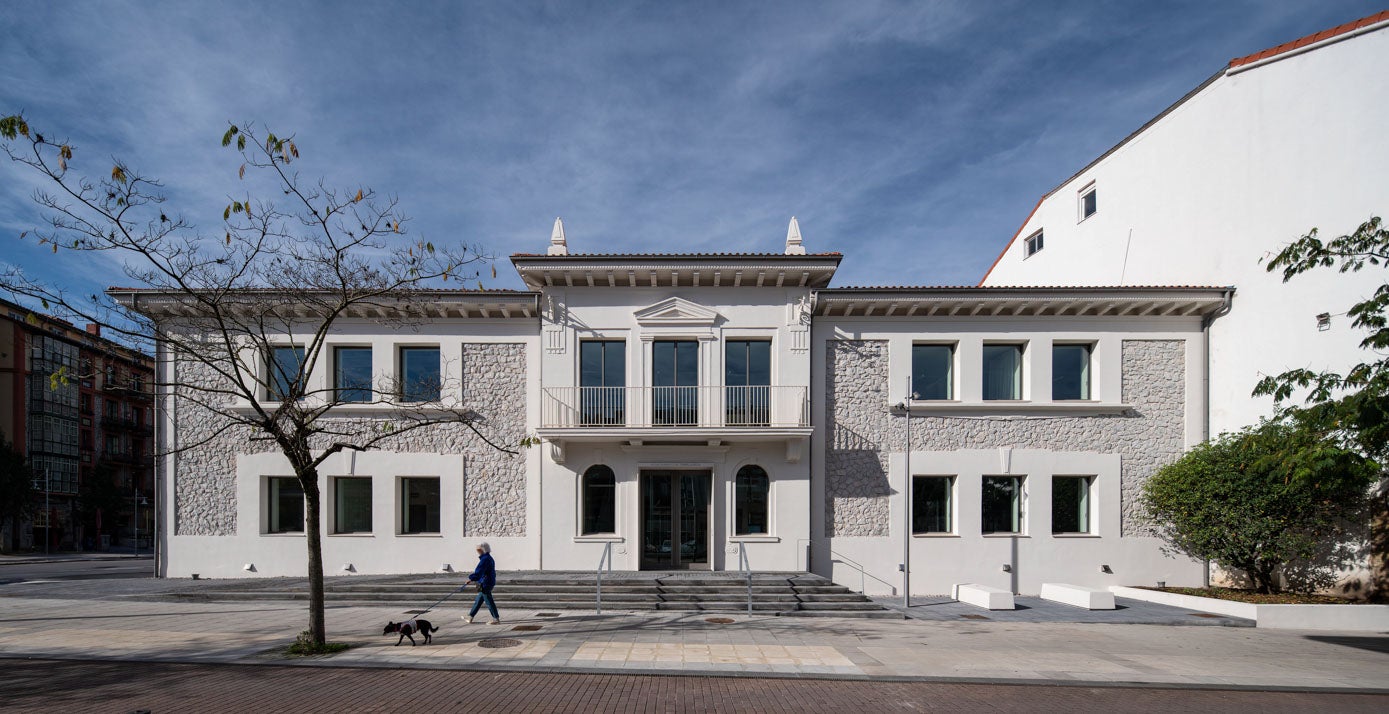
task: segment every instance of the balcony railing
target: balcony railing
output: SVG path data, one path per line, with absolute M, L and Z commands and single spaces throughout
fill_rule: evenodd
M 809 406 L 806 386 L 694 386 L 688 387 L 552 387 L 543 390 L 542 427 L 555 428 L 576 427 L 809 427 Z

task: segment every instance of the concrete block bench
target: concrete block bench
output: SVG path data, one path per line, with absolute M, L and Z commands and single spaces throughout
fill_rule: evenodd
M 1040 595 L 1042 599 L 1092 610 L 1112 610 L 1116 607 L 1113 593 L 1109 591 L 1080 586 L 1058 583 L 1043 583 Z
M 957 584 L 952 587 L 955 600 L 991 610 L 1011 610 L 1015 609 L 1013 594 L 1007 590 L 976 584 Z

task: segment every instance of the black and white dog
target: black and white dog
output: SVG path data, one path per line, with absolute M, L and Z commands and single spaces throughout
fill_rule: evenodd
M 431 632 L 437 632 L 439 628 L 433 627 L 429 621 L 421 619 L 399 622 L 390 622 L 385 628 L 383 634 L 400 633 L 396 646 L 400 645 L 406 637 L 410 639 L 412 646 L 417 645 L 412 634 L 419 631 L 424 637 L 424 644 L 429 645 L 432 639 Z

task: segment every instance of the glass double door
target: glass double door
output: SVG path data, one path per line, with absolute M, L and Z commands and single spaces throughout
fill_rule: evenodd
M 645 470 L 641 474 L 640 486 L 642 549 L 641 568 L 651 570 L 682 569 L 710 569 L 710 498 L 712 487 L 712 474 L 708 471 L 666 471 Z

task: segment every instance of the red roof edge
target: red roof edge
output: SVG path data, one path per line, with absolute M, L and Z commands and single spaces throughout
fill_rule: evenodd
M 1037 202 L 1017 231 L 1000 253 L 983 277 L 980 280 L 976 287 L 983 287 L 985 282 L 994 269 L 1008 252 L 1026 227 L 1048 195 L 1042 195 Z
M 1230 68 L 1238 67 L 1282 54 L 1319 42 L 1352 32 L 1361 28 L 1389 20 L 1389 9 L 1378 13 L 1325 30 L 1245 56 L 1232 59 L 1229 64 Z

